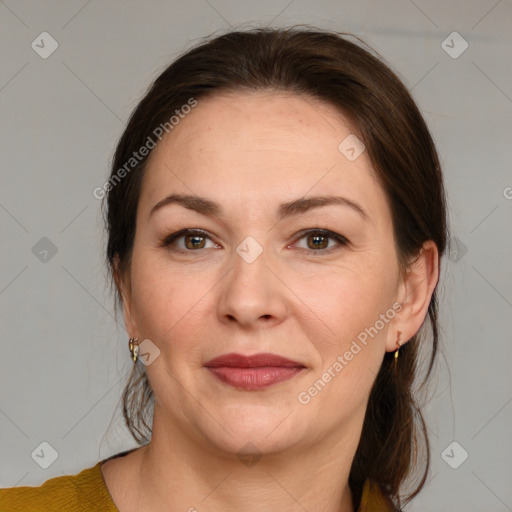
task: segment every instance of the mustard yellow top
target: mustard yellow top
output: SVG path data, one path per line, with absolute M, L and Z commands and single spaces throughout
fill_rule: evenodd
M 29 487 L 29 486 L 0 489 L 0 512 L 119 512 L 111 497 L 107 488 L 100 469 L 103 461 L 99 461 L 95 466 L 86 469 L 75 475 L 56 477 L 48 480 L 38 487 Z M 357 512 L 391 512 L 395 510 L 391 502 L 383 493 L 377 483 L 367 478 L 363 488 L 360 506 Z

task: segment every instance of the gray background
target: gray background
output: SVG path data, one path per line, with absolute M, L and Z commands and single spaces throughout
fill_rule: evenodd
M 382 54 L 411 90 L 432 131 L 444 166 L 453 236 L 450 255 L 444 262 L 441 304 L 443 350 L 430 403 L 425 410 L 432 441 L 432 468 L 427 486 L 407 510 L 498 512 L 512 510 L 512 448 L 510 437 L 512 419 L 511 338 L 512 287 L 510 278 L 512 186 L 511 157 L 512 67 L 511 63 L 512 5 L 509 0 L 438 1 L 414 0 L 378 1 L 292 0 L 274 1 L 192 0 L 186 2 L 42 1 L 0 0 L 1 44 L 0 116 L 2 185 L 0 189 L 1 254 L 0 301 L 2 324 L 0 430 L 0 486 L 38 485 L 51 477 L 76 473 L 107 456 L 135 446 L 120 419 L 119 399 L 131 365 L 123 324 L 116 325 L 103 262 L 104 240 L 99 202 L 91 193 L 108 177 L 108 163 L 127 118 L 151 80 L 182 50 L 190 47 L 202 36 L 240 26 L 307 24 L 356 33 Z M 30 45 L 45 30 L 58 42 L 58 49 L 44 60 Z M 40 467 L 30 454 L 52 452 L 40 444 L 47 441 L 59 456 L 46 470 Z M 465 42 L 448 37 L 455 30 L 470 46 L 455 59 Z M 45 38 L 44 51 L 51 47 Z

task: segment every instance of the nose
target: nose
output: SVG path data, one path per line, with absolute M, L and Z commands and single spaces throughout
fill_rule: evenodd
M 232 268 L 221 282 L 221 295 L 218 304 L 218 314 L 223 323 L 232 323 L 237 322 L 240 326 L 248 329 L 252 327 L 270 327 L 281 323 L 286 316 L 288 310 L 287 287 L 279 278 L 277 272 L 271 267 L 264 251 L 254 260 L 244 258 L 234 250 L 232 260 Z

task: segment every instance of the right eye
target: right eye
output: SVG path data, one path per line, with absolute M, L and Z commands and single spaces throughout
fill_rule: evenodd
M 160 246 L 166 247 L 170 250 L 175 250 L 185 252 L 194 252 L 198 250 L 207 248 L 209 247 L 205 247 L 206 241 L 211 239 L 205 231 L 196 229 L 184 229 L 170 235 L 165 236 L 160 242 Z M 183 244 L 180 246 L 179 242 L 183 239 Z M 219 247 L 215 243 L 214 246 Z

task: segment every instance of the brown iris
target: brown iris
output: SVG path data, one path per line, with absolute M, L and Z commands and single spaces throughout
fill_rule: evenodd
M 188 235 L 186 236 L 185 237 L 185 246 L 189 249 L 200 249 L 204 247 L 205 239 L 205 237 L 198 235 Z M 190 239 L 191 241 L 190 246 L 189 243 Z
M 322 249 L 327 247 L 328 243 L 328 237 L 324 235 L 309 235 L 307 238 L 308 243 L 308 247 L 315 249 Z M 310 245 L 308 241 L 313 240 L 313 246 Z M 322 243 L 322 238 L 323 240 L 324 243 Z

